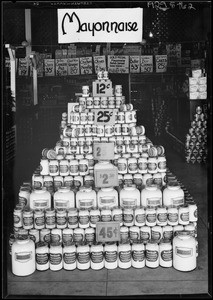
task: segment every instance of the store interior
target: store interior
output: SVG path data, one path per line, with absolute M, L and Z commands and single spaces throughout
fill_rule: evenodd
M 207 1 L 193 2 L 175 2 L 174 7 L 168 2 L 163 2 L 167 9 L 163 10 L 158 1 L 140 2 L 104 2 L 92 1 L 68 2 L 60 5 L 56 2 L 13 2 L 5 1 L 2 5 L 3 12 L 2 55 L 4 60 L 2 93 L 3 103 L 2 159 L 3 163 L 3 203 L 3 294 L 3 298 L 23 299 L 35 296 L 44 297 L 111 297 L 129 297 L 138 298 L 149 297 L 196 298 L 212 298 L 212 244 L 211 228 L 212 224 L 211 205 L 212 181 L 211 157 L 212 147 L 212 60 L 211 3 Z M 182 65 L 175 56 L 169 58 L 166 73 L 157 73 L 155 69 L 152 73 L 130 73 L 124 74 L 108 73 L 113 85 L 121 85 L 127 104 L 132 104 L 137 113 L 137 125 L 143 125 L 146 131 L 146 135 L 154 145 L 162 145 L 165 150 L 168 168 L 193 198 L 198 208 L 198 223 L 197 227 L 198 247 L 197 268 L 189 272 L 181 272 L 171 268 L 158 267 L 154 269 L 146 267 L 139 269 L 134 268 L 109 270 L 105 268 L 98 271 L 90 269 L 84 271 L 76 269 L 72 271 L 62 270 L 55 272 L 49 270 L 41 272 L 37 271 L 27 277 L 15 276 L 11 271 L 11 258 L 8 241 L 13 228 L 13 210 L 18 201 L 19 189 L 23 182 L 31 181 L 32 174 L 39 165 L 43 148 L 53 149 L 60 138 L 60 126 L 62 113 L 67 111 L 68 102 L 77 102 L 83 85 L 88 85 L 92 90 L 92 84 L 97 78 L 95 71 L 88 75 L 56 76 L 37 76 L 37 102 L 35 106 L 34 84 L 33 75 L 21 76 L 17 67 L 16 76 L 16 95 L 15 99 L 16 111 L 12 111 L 12 101 L 10 92 L 11 76 L 9 64 L 9 53 L 5 45 L 11 45 L 15 50 L 17 61 L 26 57 L 26 47 L 22 45 L 26 38 L 26 10 L 31 11 L 32 51 L 39 53 L 51 54 L 54 59 L 57 50 L 68 49 L 66 44 L 58 45 L 57 26 L 57 8 L 132 8 L 143 7 L 143 42 L 135 44 L 115 43 L 101 43 L 99 55 L 167 55 L 168 45 L 176 49 L 177 45 L 181 45 Z M 194 155 L 194 160 L 187 156 L 186 140 L 196 113 L 198 105 L 206 113 L 207 119 L 205 153 L 196 160 L 198 155 Z M 191 60 L 197 60 L 207 79 L 207 99 L 189 100 L 188 78 L 191 74 Z M 84 43 L 76 43 L 76 57 L 92 56 L 96 50 L 96 44 Z

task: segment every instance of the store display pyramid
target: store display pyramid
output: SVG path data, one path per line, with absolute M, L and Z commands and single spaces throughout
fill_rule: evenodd
M 189 193 L 171 172 L 166 165 L 166 157 L 163 145 L 154 145 L 146 135 L 144 126 L 137 124 L 137 115 L 132 104 L 125 103 L 125 97 L 122 93 L 122 85 L 113 86 L 108 77 L 108 71 L 98 72 L 98 79 L 93 82 L 91 92 L 88 86 L 82 86 L 82 95 L 77 98 L 77 103 L 68 103 L 67 111 L 62 114 L 59 135 L 60 139 L 52 149 L 43 149 L 40 164 L 33 174 L 31 182 L 25 183 L 20 187 L 19 200 L 14 210 L 14 233 L 10 240 L 11 245 L 17 236 L 28 235 L 38 246 L 38 242 L 46 242 L 49 247 L 56 238 L 66 246 L 67 242 L 78 246 L 82 244 L 92 245 L 98 243 L 95 229 L 98 221 L 120 221 L 120 239 L 116 242 L 130 244 L 139 241 L 145 245 L 151 239 L 155 240 L 157 249 L 162 238 L 167 238 L 170 247 L 168 251 L 172 252 L 172 239 L 176 231 L 186 229 L 191 232 L 192 236 L 196 237 L 197 216 L 194 209 L 193 214 L 190 210 L 196 208 L 195 202 L 188 208 L 191 200 Z M 169 213 L 170 205 L 165 205 L 163 193 L 167 186 L 172 181 L 174 186 L 178 185 L 181 194 L 175 195 L 179 204 L 172 208 L 175 212 L 175 216 Z M 144 189 L 151 187 L 149 200 L 143 199 Z M 166 219 L 171 215 L 173 216 L 170 222 Z M 70 230 L 68 235 L 64 234 L 66 229 Z M 183 206 L 184 213 L 179 213 Z M 79 228 L 82 232 L 79 239 Z M 139 215 L 135 216 L 137 208 Z M 57 234 L 52 231 L 59 230 Z M 185 219 L 180 219 L 183 214 Z M 172 255 L 170 261 L 172 267 Z

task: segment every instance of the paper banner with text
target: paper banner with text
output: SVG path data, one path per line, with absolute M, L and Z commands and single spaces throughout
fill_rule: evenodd
M 104 56 L 93 56 L 94 65 L 95 71 L 95 73 L 99 73 L 97 72 L 102 71 L 106 70 L 106 57 Z
M 160 73 L 168 71 L 167 70 L 167 55 L 157 55 L 155 56 L 156 68 L 156 73 Z
M 55 59 L 44 59 L 44 72 L 45 76 L 55 76 Z
M 141 56 L 141 73 L 152 73 L 153 71 L 153 56 L 151 55 L 147 55 L 149 56 Z
M 56 76 L 66 76 L 68 75 L 67 66 L 67 58 L 64 58 L 60 59 L 55 59 L 56 72 Z
M 140 56 L 130 56 L 130 73 L 140 73 Z
M 92 74 L 93 72 L 92 73 L 93 68 L 92 61 L 92 57 L 80 57 L 80 73 L 83 75 L 88 74 Z
M 79 75 L 80 73 L 79 62 L 79 58 L 68 58 L 68 75 Z
M 117 56 L 109 55 L 108 58 L 108 72 L 111 73 L 129 73 L 129 56 Z

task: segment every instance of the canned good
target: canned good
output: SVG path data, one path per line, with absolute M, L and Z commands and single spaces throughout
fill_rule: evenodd
M 33 228 L 34 222 L 33 214 L 34 216 L 33 210 L 29 208 L 25 208 L 23 211 L 23 228 L 28 230 Z
M 95 241 L 95 229 L 91 227 L 87 227 L 86 229 L 85 227 L 85 242 L 91 245 L 93 245 Z
M 62 240 L 62 230 L 58 228 L 53 228 L 51 231 L 50 235 L 51 243 L 54 242 L 61 242 Z
M 45 210 L 45 222 L 46 228 L 51 229 L 52 229 L 56 227 L 56 222 L 55 209 L 53 208 L 49 208 Z
M 146 266 L 151 268 L 155 268 L 159 266 L 159 247 L 157 242 L 152 240 L 151 240 L 147 242 L 146 247 Z
M 188 225 L 189 223 L 189 209 L 188 205 L 183 205 L 179 207 L 178 212 L 178 223 L 182 225 Z
M 50 229 L 46 228 L 42 228 L 40 231 L 40 241 L 45 242 L 48 244 L 49 244 L 51 240 L 51 236 L 50 233 L 51 233 Z
M 159 245 L 159 262 L 160 266 L 165 267 L 172 267 L 173 261 L 173 252 L 172 245 L 170 240 L 162 239 Z
M 134 241 L 132 245 L 132 254 L 131 263 L 132 267 L 137 268 L 143 268 L 145 265 L 145 247 L 141 240 L 137 240 L 139 241 Z
M 15 227 L 19 228 L 23 226 L 23 207 L 20 205 L 16 205 L 15 209 L 14 207 L 13 216 L 13 221 L 14 227 Z
M 88 228 L 89 226 L 89 221 L 90 217 L 89 210 L 85 209 L 83 210 L 79 210 L 78 216 L 79 228 Z
M 83 228 L 74 228 L 73 235 L 73 241 L 77 244 L 79 244 L 83 242 L 85 237 L 85 232 Z
M 63 229 L 67 227 L 67 212 L 66 210 L 62 208 L 58 208 L 56 211 L 56 227 L 60 229 Z
M 62 253 L 62 246 L 61 242 L 55 242 L 50 244 L 49 256 L 50 270 L 55 271 L 61 270 L 63 266 Z
M 48 270 L 50 266 L 49 259 L 49 248 L 47 243 L 43 242 L 40 242 L 36 244 L 35 254 L 36 268 L 37 270 L 42 271 Z
M 73 229 L 78 227 L 78 212 L 76 208 L 69 208 L 67 214 L 68 228 L 72 228 Z
M 62 241 L 63 243 L 72 242 L 73 240 L 73 229 L 69 228 L 66 228 L 62 229 Z
M 139 226 L 137 227 L 145 226 L 146 218 L 145 209 L 142 207 L 136 207 L 134 211 L 134 225 Z
M 76 247 L 74 243 L 66 242 L 62 245 L 64 246 L 62 250 L 63 252 L 63 268 L 66 270 L 72 270 L 76 269 L 77 264 L 76 261 Z
M 41 229 L 45 227 L 45 223 L 44 210 L 40 209 L 35 209 L 34 212 L 34 228 L 37 229 Z
M 40 240 L 40 233 L 39 235 L 40 231 L 37 229 L 32 228 L 32 229 L 29 230 L 29 235 L 30 239 L 34 241 L 35 244 L 39 242 Z
M 168 224 L 169 225 L 173 226 L 178 225 L 178 208 L 175 206 L 169 206 L 167 210 Z

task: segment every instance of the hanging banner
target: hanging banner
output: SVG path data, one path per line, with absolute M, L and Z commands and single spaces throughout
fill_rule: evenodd
M 83 75 L 87 74 L 91 74 L 93 73 L 92 70 L 93 65 L 92 64 L 92 57 L 80 57 L 80 73 Z
M 123 8 L 97 9 L 90 8 L 88 9 L 57 9 L 58 19 L 58 44 L 85 42 L 94 43 L 94 42 L 113 43 L 113 42 L 118 43 L 118 42 L 127 43 L 133 42 L 137 43 L 142 41 L 143 17 L 143 8 Z
M 44 59 L 44 72 L 45 76 L 55 76 L 55 59 Z
M 94 63 L 95 72 L 96 74 L 100 71 L 102 71 L 106 70 L 106 60 L 105 56 L 95 56 L 93 57 Z
M 67 59 L 65 58 L 61 59 L 55 59 L 56 67 L 56 76 L 66 76 L 68 75 L 67 68 Z
M 79 62 L 79 58 L 68 58 L 67 63 L 68 63 L 67 68 L 68 66 L 68 75 L 79 75 L 80 73 Z
M 141 56 L 141 73 L 149 73 L 153 72 L 153 57 L 152 55 L 150 56 Z
M 130 73 L 139 73 L 140 71 L 140 56 L 130 56 Z
M 156 66 L 156 73 L 165 72 L 167 71 L 167 55 L 157 55 L 155 56 Z
M 129 56 L 117 56 L 109 55 L 108 58 L 108 72 L 111 73 L 129 73 Z

